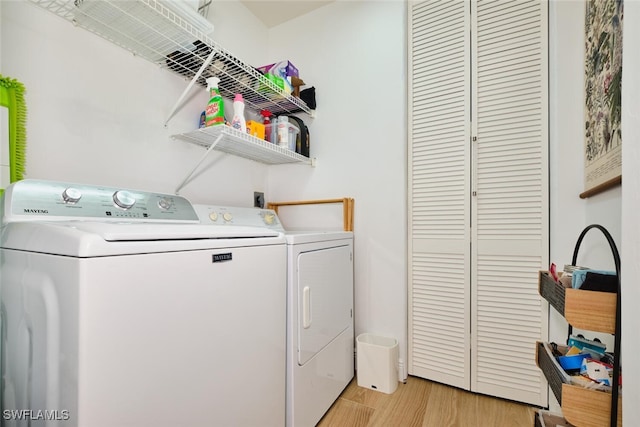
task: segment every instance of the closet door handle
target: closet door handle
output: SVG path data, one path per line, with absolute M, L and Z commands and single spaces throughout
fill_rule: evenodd
M 311 325 L 312 321 L 311 312 L 311 306 L 310 302 L 311 296 L 311 290 L 307 285 L 303 289 L 303 328 L 308 329 Z
M 471 138 L 472 143 L 471 146 L 471 163 L 472 167 L 471 178 L 471 195 L 476 198 L 477 192 L 478 172 L 477 168 L 478 158 L 478 139 L 476 135 Z

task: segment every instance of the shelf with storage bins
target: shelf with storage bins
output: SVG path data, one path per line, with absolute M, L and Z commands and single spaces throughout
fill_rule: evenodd
M 564 316 L 568 323 L 578 328 L 593 331 L 597 331 L 611 334 L 615 334 L 616 294 L 614 293 L 580 290 L 580 289 L 565 288 L 562 284 L 556 282 L 550 275 L 548 271 L 539 271 L 539 292 L 560 314 Z
M 126 1 L 104 0 L 30 0 L 30 1 L 78 26 L 96 34 L 125 49 L 158 65 L 191 80 L 169 115 L 167 122 L 171 119 L 194 84 L 206 87 L 206 78 L 213 76 L 220 78 L 219 88 L 223 96 L 232 99 L 237 92 L 242 94 L 248 107 L 258 111 L 266 109 L 277 115 L 303 112 L 313 117 L 313 111 L 300 99 L 292 96 L 269 80 L 256 70 L 224 49 L 212 40 L 213 26 L 210 22 L 182 2 L 167 0 L 130 0 Z
M 245 133 L 226 125 L 219 125 L 202 128 L 184 133 L 173 135 L 172 138 L 195 144 L 207 148 L 202 158 L 178 187 L 176 193 L 181 189 L 212 150 L 220 151 L 269 165 L 295 163 L 315 166 L 315 160 L 301 155 L 295 152 Z
M 536 356 L 537 364 L 544 374 L 553 393 L 561 406 L 565 419 L 573 425 L 579 427 L 600 427 L 610 425 L 612 392 L 589 389 L 579 385 L 573 384 L 571 378 L 558 363 L 548 343 L 536 342 Z M 618 394 L 618 408 L 617 425 L 622 427 L 622 399 Z
M 622 401 L 619 388 L 620 368 L 620 331 L 621 327 L 620 304 L 620 257 L 612 238 L 606 229 L 599 225 L 590 225 L 583 230 L 577 242 L 573 256 L 572 265 L 577 265 L 577 256 L 580 245 L 586 233 L 591 229 L 596 228 L 603 232 L 611 248 L 616 268 L 617 288 L 615 293 L 568 288 L 557 282 L 545 271 L 539 271 L 539 294 L 569 322 L 569 336 L 573 327 L 592 331 L 613 334 L 615 342 L 613 352 L 613 387 L 599 387 L 605 390 L 584 387 L 579 381 L 575 381 L 560 365 L 548 343 L 536 342 L 536 361 L 549 383 L 550 387 L 561 406 L 564 417 L 568 422 L 577 427 L 622 426 Z

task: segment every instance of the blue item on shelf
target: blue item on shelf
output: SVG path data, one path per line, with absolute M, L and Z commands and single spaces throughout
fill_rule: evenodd
M 558 361 L 562 367 L 565 371 L 580 370 L 582 364 L 582 360 L 586 358 L 590 358 L 590 354 L 586 353 L 577 354 L 568 356 L 559 356 Z
M 598 341 L 586 339 L 580 336 L 575 336 L 571 335 L 568 340 L 567 344 L 570 346 L 577 347 L 579 350 L 588 349 L 602 355 L 604 354 L 606 349 L 606 345 Z

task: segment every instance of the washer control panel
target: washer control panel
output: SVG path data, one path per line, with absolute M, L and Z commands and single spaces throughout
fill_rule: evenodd
M 108 187 L 35 180 L 23 180 L 10 185 L 5 192 L 1 208 L 3 222 L 31 220 L 107 220 L 153 222 L 177 222 L 200 223 L 199 219 L 191 203 L 182 196 Z
M 194 207 L 199 217 L 202 224 L 217 225 L 232 225 L 265 228 L 280 231 L 284 230 L 275 211 L 269 209 L 265 209 L 245 207 L 229 207 L 209 205 L 193 204 Z

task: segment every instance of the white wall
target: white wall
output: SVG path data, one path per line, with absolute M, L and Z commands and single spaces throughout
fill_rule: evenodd
M 237 0 L 213 0 L 209 8 L 207 18 L 215 25 L 214 36 L 214 41 L 243 61 L 257 67 L 269 63 L 269 56 L 268 47 L 265 41 L 268 37 L 268 30 L 262 22 L 256 17 L 241 3 Z M 200 0 L 200 4 L 206 2 L 204 0 Z
M 638 315 L 638 303 L 640 299 L 640 227 L 638 216 L 640 209 L 640 168 L 640 96 L 640 56 L 636 48 L 627 49 L 626 46 L 635 46 L 640 40 L 640 1 L 625 1 L 623 36 L 624 43 L 623 60 L 622 134 L 624 138 L 623 151 L 622 226 L 624 232 L 622 239 L 623 258 L 622 263 L 622 355 L 624 371 L 623 416 L 623 425 L 630 426 L 637 424 L 640 419 L 640 407 L 637 400 L 640 395 L 640 364 L 636 363 L 640 349 L 640 315 Z
M 183 79 L 47 12 L 26 1 L 2 2 L 2 74 L 18 79 L 25 84 L 28 109 L 27 133 L 28 137 L 26 177 L 119 186 L 137 189 L 172 193 L 204 153 L 204 148 L 171 139 L 172 134 L 195 129 L 208 98 L 205 88 L 194 88 L 186 104 L 165 128 L 164 124 L 172 107 L 188 83 Z M 208 166 L 180 192 L 195 202 L 253 206 L 253 190 L 266 191 L 268 167 L 261 164 L 214 152 L 206 162 Z M 237 30 L 230 36 L 220 38 L 239 47 L 246 40 L 259 40 L 267 38 L 267 29 L 242 6 L 234 2 L 226 2 L 225 11 L 234 11 L 233 18 L 251 23 L 244 32 L 246 39 L 239 38 Z M 242 59 L 257 63 L 264 62 L 263 51 L 246 48 Z
M 5 188 L 9 184 L 10 178 L 9 152 L 8 145 L 8 109 L 6 108 L 0 107 L 0 189 Z M 2 73 L 2 43 L 0 43 L 0 76 Z M 2 6 L 0 3 L 0 34 L 2 34 Z
M 298 67 L 305 83 L 316 88 L 318 106 L 316 118 L 311 122 L 311 154 L 319 159 L 317 168 L 296 166 L 272 168 L 269 173 L 270 192 L 266 200 L 297 200 L 348 197 L 355 198 L 355 322 L 356 334 L 365 332 L 394 337 L 400 341 L 401 357 L 406 362 L 406 156 L 406 30 L 404 1 L 338 1 L 270 30 L 269 45 L 273 61 L 288 59 Z
M 0 3 L 0 34 L 2 34 L 2 6 Z M 2 43 L 0 43 L 0 71 L 2 68 Z

